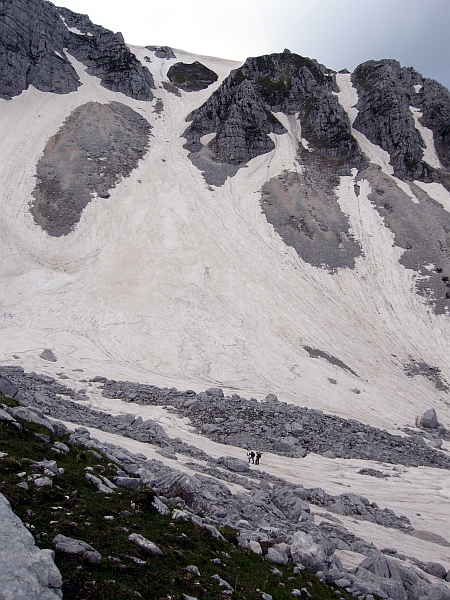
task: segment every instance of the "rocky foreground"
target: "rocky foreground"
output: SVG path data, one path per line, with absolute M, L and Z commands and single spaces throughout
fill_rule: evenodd
M 131 489 L 149 488 L 153 491 L 163 512 L 170 503 L 173 521 L 191 521 L 220 540 L 220 527 L 237 528 L 239 545 L 265 557 L 269 561 L 277 565 L 296 564 L 298 569 L 308 568 L 328 585 L 340 587 L 361 598 L 373 595 L 400 600 L 423 598 L 450 599 L 450 589 L 443 583 L 436 583 L 436 576 L 450 581 L 450 574 L 438 563 L 424 564 L 389 549 L 381 550 L 351 533 L 333 515 L 317 524 L 311 507 L 320 506 L 337 515 L 346 515 L 414 535 L 415 531 L 408 519 L 355 494 L 330 495 L 320 488 L 309 489 L 290 483 L 261 471 L 251 471 L 247 461 L 225 456 L 214 459 L 200 449 L 169 437 L 159 423 L 130 414 L 112 416 L 79 403 L 87 398 L 47 376 L 24 372 L 20 367 L 1 367 L 0 389 L 5 396 L 13 398 L 20 404 L 16 407 L 1 405 L 0 420 L 20 428 L 23 421 L 45 426 L 54 436 L 69 436 L 68 451 L 71 443 L 103 454 L 120 467 L 114 480 L 88 472 L 85 477 L 97 488 L 99 494 L 112 494 L 119 486 Z M 121 398 L 131 402 L 160 404 L 189 417 L 199 431 L 218 441 L 255 447 L 301 457 L 308 451 L 327 453 L 337 450 L 332 438 L 339 435 L 341 446 L 337 453 L 343 456 L 369 457 L 411 465 L 423 464 L 448 469 L 450 461 L 445 454 L 425 445 L 424 438 L 394 436 L 359 423 L 280 403 L 271 395 L 262 404 L 236 396 L 225 398 L 222 391 L 215 388 L 199 394 L 112 381 L 97 377 L 90 384 L 102 384 L 104 396 Z M 79 427 L 72 433 L 55 418 L 117 434 L 151 444 L 164 457 L 174 459 L 174 467 L 92 439 L 86 427 Z M 422 417 L 422 430 L 432 443 L 448 436 L 448 432 L 439 427 L 435 413 Z M 355 552 L 367 556 L 357 569 L 345 570 L 335 550 Z M 47 476 L 19 484 L 25 492 L 32 485 L 50 485 L 58 466 L 46 462 Z M 177 454 L 192 457 L 185 465 L 191 471 L 187 473 L 176 469 Z M 367 469 L 365 475 L 385 476 L 374 469 Z M 230 483 L 239 486 L 243 493 L 230 490 Z M 225 420 L 225 404 L 233 417 Z

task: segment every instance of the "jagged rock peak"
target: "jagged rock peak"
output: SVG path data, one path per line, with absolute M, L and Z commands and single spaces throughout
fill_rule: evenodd
M 46 0 L 2 0 L 0 4 L 0 98 L 11 99 L 32 85 L 41 91 L 63 94 L 75 91 L 80 85 L 79 79 L 75 70 L 66 55 L 65 50 L 88 67 L 88 73 L 99 77 L 103 86 L 113 91 L 119 91 L 131 97 L 142 100 L 152 100 L 153 79 L 147 68 L 143 67 L 125 45 L 122 35 L 95 25 L 84 15 L 78 15 L 65 8 L 58 8 Z
M 272 150 L 275 146 L 268 133 L 284 133 L 285 129 L 273 113 L 282 112 L 289 115 L 298 114 L 304 136 L 316 149 L 330 157 L 338 159 L 337 163 L 345 165 L 359 166 L 366 163 L 357 143 L 351 134 L 349 119 L 333 92 L 337 91 L 333 73 L 315 60 L 286 51 L 282 53 L 248 58 L 242 67 L 233 71 L 206 103 L 187 117 L 193 121 L 184 134 L 188 141 L 186 147 L 193 153 L 199 153 L 204 148 L 199 139 L 205 134 L 216 133 L 215 137 L 208 145 L 209 158 L 216 161 L 240 166 L 254 157 Z
M 359 100 L 357 106 L 359 112 L 354 124 L 355 128 L 365 134 L 370 141 L 380 146 L 389 153 L 395 174 L 402 179 L 416 179 L 426 182 L 440 181 L 448 187 L 450 160 L 450 95 L 447 89 L 436 81 L 427 79 L 410 67 L 402 67 L 398 61 L 390 59 L 375 61 L 367 61 L 358 66 L 352 75 L 352 82 L 358 92 Z M 420 121 L 422 125 L 432 130 L 437 154 L 441 163 L 441 168 L 428 164 L 424 159 L 424 149 L 426 145 L 417 127 L 410 107 L 418 109 L 422 114 Z

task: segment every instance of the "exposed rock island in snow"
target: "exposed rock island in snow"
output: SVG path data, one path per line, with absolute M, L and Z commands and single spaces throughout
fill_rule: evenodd
M 13 396 L 21 389 L 12 366 L 58 381 L 48 408 L 35 397 L 50 391 L 25 388 L 21 402 L 95 430 L 95 437 L 114 435 L 115 442 L 137 452 L 154 451 L 152 439 L 125 436 L 85 416 L 74 419 L 79 407 L 107 413 L 152 419 L 172 438 L 180 439 L 163 460 L 174 468 L 194 473 L 192 464 L 170 458 L 190 445 L 217 459 L 226 455 L 245 459 L 246 445 L 259 445 L 267 453 L 260 469 L 270 476 L 330 494 L 357 493 L 409 520 L 412 534 L 373 520 L 354 521 L 343 511 L 340 518 L 349 531 L 381 549 L 389 547 L 424 564 L 434 560 L 450 570 L 449 486 L 450 406 L 450 94 L 443 86 L 392 60 L 367 61 L 350 73 L 337 73 L 311 59 L 285 52 L 248 59 L 243 64 L 169 48 L 127 46 L 122 38 L 81 16 L 42 0 L 5 2 L 0 17 L 0 244 L 1 310 L 0 362 L 4 367 L 1 390 Z M 182 390 L 167 402 L 151 401 L 151 387 Z M 416 419 L 431 408 L 439 420 L 429 428 Z M 347 551 L 348 566 L 357 566 L 366 557 Z M 249 494 L 235 480 L 233 493 Z M 52 350 L 52 360 L 46 360 L 42 350 Z M 316 521 L 330 508 L 318 508 Z

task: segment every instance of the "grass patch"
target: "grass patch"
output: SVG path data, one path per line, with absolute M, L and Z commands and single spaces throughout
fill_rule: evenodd
M 7 422 L 0 422 L 0 452 L 8 454 L 0 459 L 0 490 L 9 500 L 15 513 L 21 518 L 33 535 L 39 547 L 54 549 L 53 539 L 58 533 L 82 540 L 92 545 L 103 556 L 100 565 L 93 565 L 78 557 L 56 552 L 55 561 L 64 579 L 63 592 L 66 600 L 96 599 L 133 599 L 137 598 L 182 600 L 184 594 L 203 600 L 223 598 L 254 600 L 261 598 L 260 590 L 270 594 L 277 600 L 292 599 L 292 589 L 306 587 L 312 597 L 321 600 L 336 598 L 335 590 L 318 581 L 315 575 L 305 570 L 294 576 L 292 563 L 280 568 L 283 578 L 272 574 L 273 565 L 250 551 L 237 547 L 235 529 L 225 528 L 220 530 L 229 543 L 219 542 L 191 522 L 183 523 L 173 522 L 170 515 L 162 516 L 152 506 L 153 492 L 145 487 L 133 492 L 122 488 L 109 495 L 101 494 L 85 477 L 87 467 L 95 475 L 111 478 L 117 474 L 117 467 L 104 456 L 99 458 L 83 447 L 71 446 L 68 454 L 55 452 L 52 448 L 53 441 L 68 443 L 68 436 L 59 439 L 42 426 L 22 422 L 21 432 Z M 65 472 L 54 477 L 52 487 L 37 488 L 29 477 L 42 472 L 31 464 L 39 461 L 54 459 Z M 138 533 L 157 544 L 164 556 L 154 556 L 127 539 L 131 533 Z M 228 596 L 212 577 L 216 573 L 236 590 Z M 201 575 L 196 577 L 185 569 L 189 565 L 197 565 Z M 29 490 L 18 488 L 17 483 L 27 481 Z M 50 437 L 49 441 L 34 434 L 43 434 Z M 104 516 L 112 516 L 114 520 L 106 520 Z M 341 596 L 350 598 L 344 591 Z

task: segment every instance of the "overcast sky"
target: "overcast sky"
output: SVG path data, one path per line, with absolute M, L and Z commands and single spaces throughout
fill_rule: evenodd
M 331 69 L 338 70 L 345 68 L 352 70 L 360 63 L 370 59 L 395 58 L 404 66 L 412 66 L 426 77 L 434 78 L 450 88 L 450 0 L 153 0 L 52 0 L 56 4 L 90 16 L 93 22 L 114 31 L 121 31 L 127 43 L 138 45 L 167 45 L 195 53 L 239 60 L 252 56 L 280 52 L 285 48 L 302 55 L 317 59 Z

